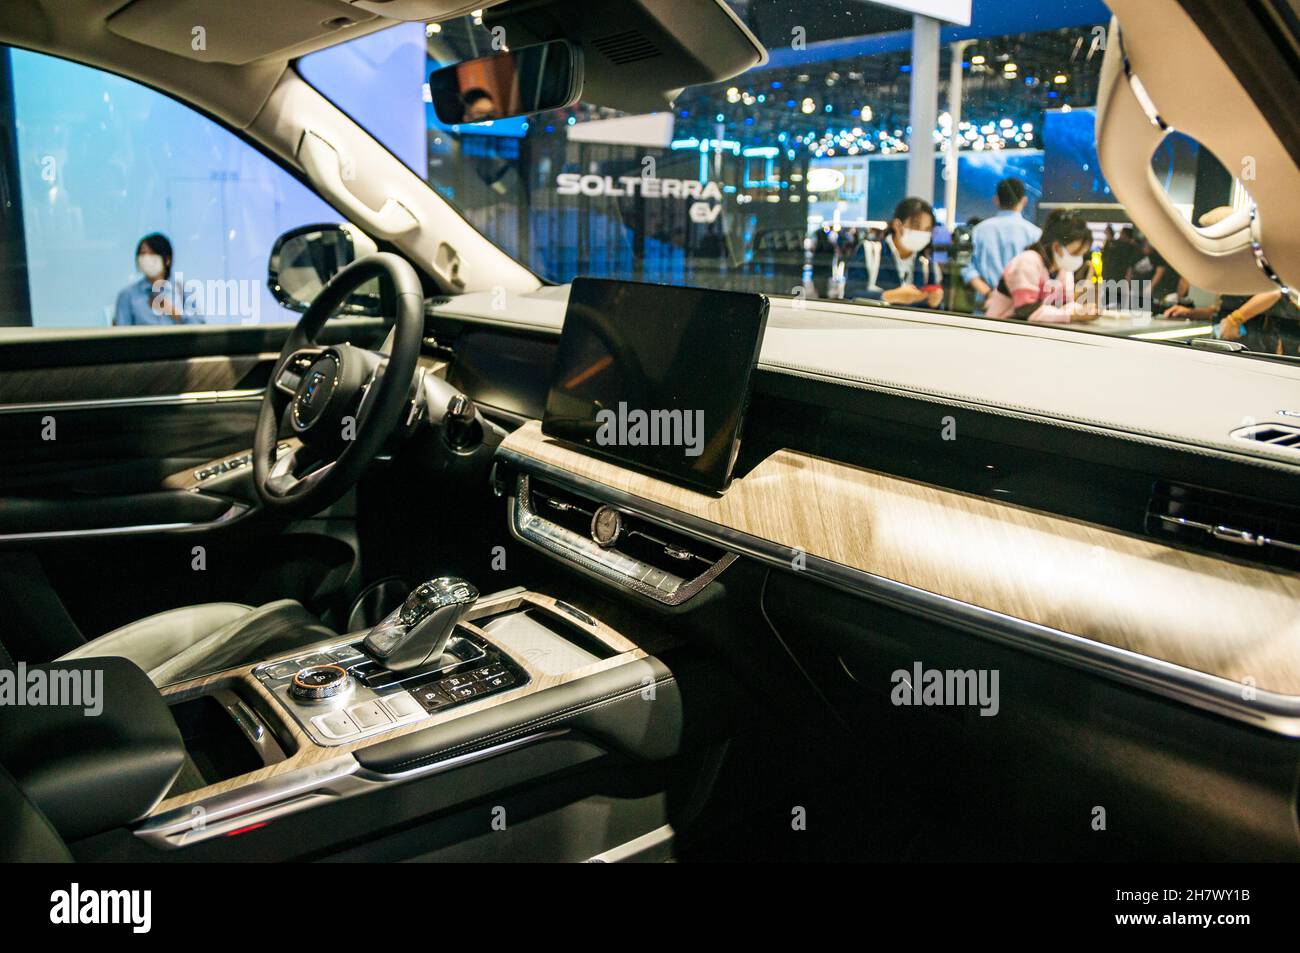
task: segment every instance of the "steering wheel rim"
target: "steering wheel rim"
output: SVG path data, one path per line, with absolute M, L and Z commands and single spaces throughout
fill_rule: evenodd
M 254 484 L 264 509 L 283 516 L 304 516 L 319 512 L 345 495 L 382 448 L 403 415 L 417 368 L 424 326 L 424 296 L 418 275 L 408 261 L 393 253 L 378 253 L 355 261 L 336 274 L 312 302 L 287 339 L 265 391 L 255 432 L 253 452 Z M 347 344 L 329 347 L 316 343 L 325 324 L 352 292 L 374 278 L 388 279 L 394 288 L 397 312 L 388 354 L 366 351 Z M 298 448 L 277 458 L 281 427 L 288 422 L 304 445 L 322 457 L 315 469 L 299 477 L 294 473 L 301 461 Z M 307 372 L 298 374 L 301 360 L 317 357 Z M 335 434 L 332 425 L 350 422 L 350 430 L 341 426 Z

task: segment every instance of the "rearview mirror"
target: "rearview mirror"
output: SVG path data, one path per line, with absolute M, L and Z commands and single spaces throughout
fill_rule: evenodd
M 295 228 L 281 235 L 274 244 L 268 262 L 268 287 L 280 305 L 297 312 L 305 312 L 312 301 L 335 275 L 353 261 L 377 251 L 376 243 L 350 225 L 337 224 L 319 224 Z M 377 316 L 382 314 L 382 303 L 377 278 L 353 293 L 339 310 L 340 314 Z
M 581 56 L 577 48 L 567 41 L 556 40 L 467 61 L 435 70 L 429 77 L 430 95 L 438 121 L 448 126 L 486 122 L 566 107 L 578 101 L 582 90 Z

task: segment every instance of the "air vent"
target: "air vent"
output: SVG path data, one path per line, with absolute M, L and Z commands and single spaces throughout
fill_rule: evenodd
M 519 474 L 512 509 L 512 527 L 521 538 L 635 592 L 670 605 L 679 605 L 696 594 L 734 560 L 736 555 L 652 521 L 605 504 L 535 477 Z
M 620 513 L 621 529 L 614 544 L 621 553 L 650 565 L 681 576 L 690 576 L 711 566 L 725 555 L 724 551 L 628 513 Z M 593 532 L 593 520 L 600 503 L 569 492 L 557 486 L 534 478 L 531 483 L 532 497 L 535 509 L 542 516 L 582 536 L 590 537 Z
M 593 44 L 608 60 L 616 65 L 625 65 L 653 58 L 661 55 L 660 50 L 646 37 L 638 31 L 631 30 L 596 39 Z
M 1285 449 L 1300 450 L 1300 427 L 1288 424 L 1274 423 L 1266 423 L 1236 429 L 1230 434 L 1233 438 Z
M 1287 568 L 1300 568 L 1300 507 L 1197 487 L 1159 482 L 1154 485 L 1146 516 L 1146 530 L 1151 536 L 1216 553 Z

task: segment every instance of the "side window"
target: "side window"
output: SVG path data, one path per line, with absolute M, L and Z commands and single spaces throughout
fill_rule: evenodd
M 299 315 L 280 306 L 266 287 L 267 258 L 277 235 L 295 226 L 341 220 L 338 214 L 290 174 L 226 128 L 177 101 L 122 77 L 42 54 L 0 46 L 0 144 L 3 148 L 0 244 L 0 324 L 39 327 L 103 327 L 128 324 L 259 324 L 293 322 Z

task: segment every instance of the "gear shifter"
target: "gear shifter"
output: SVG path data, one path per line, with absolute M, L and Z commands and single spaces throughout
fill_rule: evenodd
M 417 587 L 401 605 L 370 630 L 364 641 L 363 649 L 389 671 L 403 671 L 419 667 L 442 656 L 448 640 L 455 627 L 480 597 L 478 590 L 466 580 L 455 577 L 440 577 L 424 583 Z

